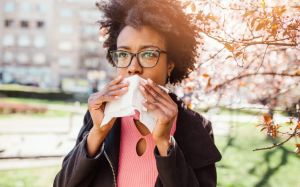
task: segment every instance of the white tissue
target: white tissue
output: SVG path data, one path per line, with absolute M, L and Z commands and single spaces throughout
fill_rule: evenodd
M 147 82 L 146 80 L 137 75 L 133 75 L 124 79 L 124 81 L 128 81 L 129 83 L 128 91 L 123 95 L 119 98 L 106 104 L 104 112 L 104 117 L 100 126 L 106 125 L 113 117 L 121 117 L 133 115 L 135 114 L 135 110 L 138 110 L 140 113 L 140 122 L 144 124 L 149 130 L 151 132 L 152 132 L 156 123 L 156 117 L 155 117 L 153 112 L 149 111 L 146 110 L 142 103 L 145 99 L 142 94 L 139 88 L 140 83 L 138 82 L 142 81 Z M 161 88 L 167 92 L 168 92 L 168 90 L 160 85 Z

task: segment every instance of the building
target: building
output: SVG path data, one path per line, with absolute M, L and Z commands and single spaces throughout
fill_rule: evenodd
M 98 34 L 99 29 L 96 22 L 101 16 L 101 12 L 95 7 L 95 1 L 85 0 L 47 0 L 43 1 L 35 0 L 29 0 L 25 1 L 17 0 L 0 0 L 0 82 L 5 83 L 15 83 L 31 85 L 37 85 L 44 88 L 62 88 L 68 91 L 75 91 L 84 92 L 93 83 L 91 79 L 106 78 L 105 72 L 113 72 L 112 69 L 105 59 L 105 52 L 99 39 Z M 96 71 L 101 76 L 88 76 L 89 73 L 95 74 Z

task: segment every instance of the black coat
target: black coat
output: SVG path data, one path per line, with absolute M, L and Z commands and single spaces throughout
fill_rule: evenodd
M 211 187 L 216 186 L 217 180 L 215 162 L 221 160 L 221 155 L 215 145 L 213 139 L 213 134 L 210 121 L 206 120 L 203 116 L 185 107 L 183 103 L 176 95 L 171 93 L 170 96 L 178 104 L 178 113 L 176 130 L 174 136 L 176 143 L 175 149 L 171 150 L 167 157 L 160 157 L 156 146 L 154 153 L 158 172 L 158 176 L 154 187 Z M 84 123 L 79 133 L 75 146 L 67 155 L 64 159 L 62 164 L 62 168 L 55 178 L 53 186 L 58 187 L 110 187 L 115 186 L 118 170 L 119 151 L 120 139 L 120 118 L 117 118 L 115 123 L 104 142 L 104 150 L 99 150 L 98 156 L 94 158 L 87 157 L 86 145 L 88 132 L 93 126 L 90 114 L 88 110 L 84 117 Z

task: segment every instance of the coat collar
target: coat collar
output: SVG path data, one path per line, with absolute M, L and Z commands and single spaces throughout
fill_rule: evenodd
M 197 113 L 187 108 L 181 99 L 180 99 L 173 93 L 169 94 L 178 107 L 178 114 L 176 126 L 176 130 L 174 136 L 177 144 L 181 149 L 187 161 L 193 168 L 197 168 L 217 162 L 221 159 L 221 155 L 218 150 L 214 143 L 212 138 L 204 127 L 204 122 L 207 121 L 204 117 Z M 121 127 L 120 129 L 121 118 L 117 118 L 105 141 L 105 148 L 104 148 L 107 153 L 113 164 L 114 169 L 117 174 L 118 171 L 119 153 L 120 143 L 120 139 Z

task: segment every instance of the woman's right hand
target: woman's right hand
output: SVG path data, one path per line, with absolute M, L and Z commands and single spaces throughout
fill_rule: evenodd
M 88 109 L 91 115 L 93 123 L 93 127 L 91 131 L 105 135 L 109 132 L 113 125 L 115 120 L 115 118 L 114 118 L 107 124 L 101 127 L 100 126 L 101 123 L 104 117 L 104 111 L 106 103 L 115 100 L 122 95 L 126 93 L 128 89 L 129 84 L 127 81 L 126 83 L 122 82 L 123 78 L 122 76 L 118 76 L 118 77 L 110 82 L 100 91 L 90 95 L 90 96 L 88 100 Z

